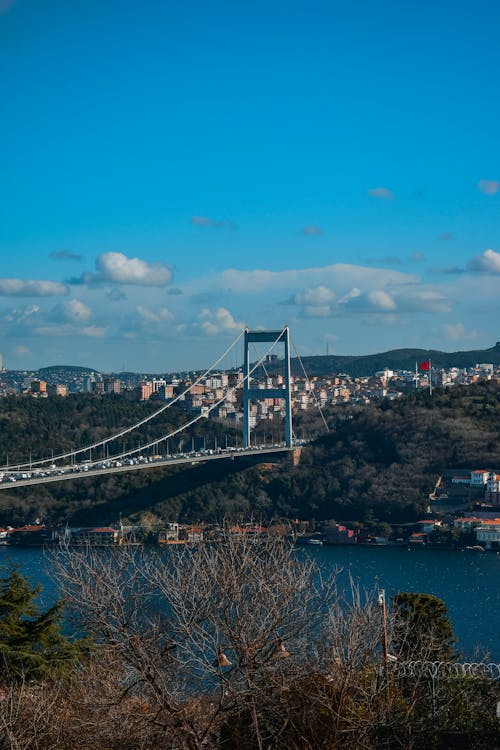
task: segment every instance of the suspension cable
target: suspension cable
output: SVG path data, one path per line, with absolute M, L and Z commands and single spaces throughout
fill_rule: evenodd
M 1 466 L 0 469 L 13 470 L 36 466 L 40 466 L 46 463 L 65 459 L 71 457 L 75 457 L 81 453 L 85 453 L 120 438 L 147 423 L 179 401 L 196 386 L 222 361 L 238 342 L 244 334 L 247 329 L 245 327 L 237 337 L 219 358 L 201 375 L 187 388 L 168 403 L 144 418 L 133 425 L 118 432 L 107 438 L 81 448 L 44 459 L 40 459 L 32 461 L 9 466 Z
M 266 378 L 269 378 L 269 374 L 266 368 L 265 363 L 266 362 L 262 361 L 262 365 Z M 254 352 L 256 357 L 258 357 L 258 352 L 257 348 L 253 342 L 251 345 Z
M 206 418 L 208 414 L 226 400 L 228 396 L 240 387 L 241 387 L 241 382 L 229 388 L 225 395 L 209 407 L 206 412 L 198 415 L 188 422 L 174 429 L 173 431 L 137 448 L 112 456 L 110 460 L 116 460 L 136 454 L 170 438 L 183 431 L 200 420 Z M 282 330 L 267 350 L 257 362 L 249 371 L 248 375 L 244 376 L 242 382 L 245 382 L 261 364 L 264 359 L 273 349 L 282 336 L 283 332 Z M 90 466 L 101 462 L 101 460 L 93 462 L 88 462 Z
M 313 396 L 313 399 L 320 413 L 322 420 L 327 432 L 329 432 L 329 428 L 324 416 L 321 406 L 316 396 L 310 380 L 308 376 L 299 353 L 292 338 L 291 340 L 292 346 L 299 362 L 311 392 Z
M 49 459 L 43 459 L 29 463 L 10 466 L 10 470 L 31 466 L 40 465 L 47 462 L 75 456 L 105 444 L 141 426 L 162 412 L 188 392 L 204 378 L 227 354 L 235 345 L 247 329 L 243 330 L 223 355 L 190 386 L 174 400 L 168 404 L 134 425 L 107 439 L 78 450 L 55 456 Z M 209 407 L 206 412 L 201 414 L 167 434 L 159 437 L 150 442 L 137 448 L 114 455 L 107 459 L 116 460 L 138 453 L 170 438 L 190 427 L 220 405 L 232 393 L 242 384 L 238 383 L 227 391 L 225 395 Z M 267 355 L 271 352 L 282 335 L 283 331 L 276 338 L 267 350 L 244 378 L 242 382 L 246 381 L 261 364 Z M 101 460 L 92 462 L 88 461 L 89 465 L 101 464 Z

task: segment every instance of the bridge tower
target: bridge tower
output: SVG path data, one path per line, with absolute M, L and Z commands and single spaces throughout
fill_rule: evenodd
M 290 350 L 290 337 L 288 325 L 281 331 L 253 331 L 245 330 L 244 339 L 244 375 L 243 426 L 243 444 L 244 448 L 250 447 L 250 405 L 252 400 L 259 400 L 265 398 L 277 398 L 285 400 L 285 442 L 287 447 L 292 447 L 292 416 L 291 393 Z M 284 343 L 285 381 L 285 388 L 252 388 L 250 381 L 250 367 L 249 344 L 253 342 L 275 342 Z

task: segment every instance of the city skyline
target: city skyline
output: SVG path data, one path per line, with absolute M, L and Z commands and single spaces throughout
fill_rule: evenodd
M 59 364 L 90 366 L 100 370 L 170 371 L 200 368 L 215 358 L 243 327 L 277 329 L 288 323 L 301 354 L 365 354 L 405 347 L 450 350 L 490 348 L 500 339 L 497 323 L 500 307 L 500 169 L 496 131 L 498 117 L 496 31 L 500 10 L 483 0 L 474 4 L 424 1 L 416 7 L 362 0 L 347 7 L 340 3 L 251 4 L 129 2 L 0 0 L 1 134 L 0 225 L 0 349 L 7 369 L 30 369 Z

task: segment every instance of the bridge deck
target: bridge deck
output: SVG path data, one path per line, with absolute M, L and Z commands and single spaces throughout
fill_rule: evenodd
M 76 480 L 108 474 L 159 468 L 185 464 L 190 464 L 222 459 L 230 460 L 248 456 L 264 455 L 286 452 L 294 449 L 286 446 L 268 447 L 264 446 L 251 449 L 235 449 L 231 450 L 223 449 L 219 452 L 212 454 L 191 455 L 187 454 L 175 458 L 171 457 L 166 457 L 137 464 L 83 469 L 83 465 L 60 467 L 53 470 L 42 467 L 46 475 L 42 477 L 32 477 L 25 479 L 18 479 L 14 481 L 6 479 L 0 482 L 0 490 L 12 490 L 18 487 L 72 480 Z M 16 470 L 11 474 L 21 473 Z M 23 473 L 29 473 L 26 469 Z

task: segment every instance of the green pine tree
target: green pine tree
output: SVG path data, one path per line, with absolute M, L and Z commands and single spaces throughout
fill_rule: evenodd
M 437 597 L 426 593 L 400 592 L 392 598 L 394 624 L 392 638 L 392 647 L 403 660 L 449 661 L 457 658 L 455 647 L 456 639 L 448 615 L 448 611 L 443 601 Z
M 41 590 L 40 586 L 31 587 L 26 579 L 16 568 L 7 571 L 6 575 L 0 579 L 0 674 L 5 681 L 36 680 L 68 676 L 75 665 L 89 651 L 90 645 L 89 640 L 72 641 L 62 634 L 60 623 L 64 603 L 60 601 L 43 613 L 34 601 Z

